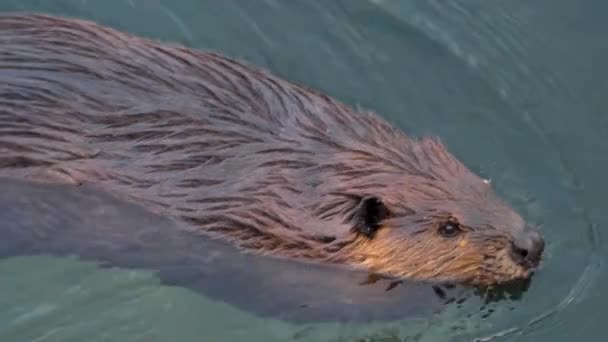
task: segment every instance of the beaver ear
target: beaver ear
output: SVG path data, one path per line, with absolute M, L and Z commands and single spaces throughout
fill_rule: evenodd
M 374 234 L 380 226 L 381 221 L 388 217 L 390 213 L 388 209 L 382 201 L 381 199 L 373 196 L 366 196 L 361 199 L 356 209 L 356 214 L 357 220 L 355 224 L 355 230 L 369 237 L 373 237 Z

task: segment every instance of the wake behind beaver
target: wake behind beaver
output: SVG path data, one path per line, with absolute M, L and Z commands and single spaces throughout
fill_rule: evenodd
M 87 21 L 31 14 L 0 15 L 0 93 L 0 175 L 35 181 L 89 185 L 143 205 L 157 213 L 189 223 L 189 232 L 223 240 L 247 252 L 320 264 L 338 264 L 391 277 L 488 286 L 530 277 L 540 262 L 544 247 L 542 235 L 493 192 L 491 186 L 461 163 L 437 138 L 412 139 L 373 112 L 358 111 L 318 91 L 281 79 L 266 71 L 221 55 L 148 40 Z

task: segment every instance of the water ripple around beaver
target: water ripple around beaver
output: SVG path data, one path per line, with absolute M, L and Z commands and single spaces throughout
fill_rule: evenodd
M 268 67 L 284 76 L 313 85 L 352 104 L 373 108 L 412 133 L 438 133 L 471 167 L 492 180 L 493 184 L 548 236 L 547 257 L 544 266 L 524 292 L 485 303 L 471 291 L 448 307 L 446 313 L 419 320 L 357 324 L 334 323 L 291 325 L 275 319 L 261 319 L 221 302 L 174 287 L 160 286 L 158 277 L 145 273 L 104 269 L 71 259 L 15 258 L 0 262 L 0 273 L 11 277 L 0 287 L 0 337 L 12 341 L 84 339 L 97 334 L 100 340 L 127 336 L 129 340 L 200 340 L 201 336 L 226 340 L 375 340 L 380 341 L 419 340 L 536 340 L 542 335 L 556 341 L 560 333 L 581 334 L 599 313 L 590 302 L 605 303 L 605 296 L 597 291 L 605 277 L 602 228 L 607 222 L 599 203 L 603 201 L 603 178 L 593 169 L 605 169 L 605 159 L 596 156 L 598 146 L 605 147 L 602 128 L 607 128 L 598 109 L 606 107 L 606 102 L 591 103 L 597 90 L 580 85 L 593 83 L 595 74 L 584 66 L 607 54 L 591 40 L 603 27 L 587 28 L 602 10 L 596 1 L 583 1 L 569 7 L 567 1 L 483 1 L 479 0 L 427 1 L 372 0 L 364 2 L 335 1 L 331 3 L 266 1 L 253 4 L 244 1 L 148 2 L 131 0 L 123 2 L 57 1 L 53 4 L 22 0 L 0 3 L 0 10 L 31 9 L 97 19 L 119 28 L 199 47 L 217 49 Z M 590 326 L 588 335 L 602 327 Z M 564 48 L 568 43 L 581 48 Z

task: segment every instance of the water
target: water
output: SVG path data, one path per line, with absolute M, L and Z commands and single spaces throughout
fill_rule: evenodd
M 348 103 L 375 110 L 412 135 L 432 134 L 441 136 L 451 150 L 471 168 L 491 180 L 498 191 L 532 222 L 541 225 L 547 240 L 546 263 L 522 298 L 496 302 L 482 308 L 475 302 L 464 308 L 451 307 L 440 315 L 386 322 L 342 324 L 329 322 L 297 324 L 259 316 L 182 287 L 161 285 L 156 275 L 144 270 L 106 269 L 73 258 L 29 257 L 0 260 L 0 341 L 347 341 L 542 341 L 601 340 L 606 335 L 602 325 L 608 299 L 603 285 L 608 279 L 604 259 L 607 254 L 603 240 L 608 220 L 604 199 L 608 184 L 603 180 L 608 160 L 604 133 L 608 127 L 606 83 L 608 48 L 604 34 L 608 28 L 608 3 L 601 0 L 568 0 L 509 1 L 489 0 L 261 1 L 61 0 L 51 1 L 3 0 L 0 6 L 1 11 L 28 10 L 87 18 L 134 33 L 199 48 L 217 50 L 267 68 L 284 77 L 316 87 Z

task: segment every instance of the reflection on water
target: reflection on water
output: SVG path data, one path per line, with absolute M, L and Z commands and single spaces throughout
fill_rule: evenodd
M 600 0 L 569 1 L 565 0 L 515 1 L 484 0 L 424 1 L 395 0 L 311 2 L 299 1 L 142 1 L 61 0 L 50 2 L 11 0 L 0 2 L 0 10 L 33 10 L 93 19 L 108 25 L 142 35 L 220 51 L 266 67 L 283 76 L 323 90 L 348 103 L 373 109 L 413 135 L 434 134 L 441 136 L 452 151 L 476 172 L 492 180 L 492 185 L 530 221 L 541 226 L 547 242 L 544 266 L 525 287 L 458 297 L 439 314 L 393 321 L 345 323 L 292 323 L 255 315 L 225 302 L 184 288 L 161 285 L 160 279 L 144 270 L 102 269 L 76 259 L 35 257 L 0 260 L 0 340 L 12 341 L 118 340 L 123 341 L 177 340 L 268 341 L 306 340 L 313 341 L 367 340 L 387 341 L 410 340 L 545 341 L 596 340 L 601 334 L 607 296 L 601 285 L 607 278 L 603 263 L 606 253 L 601 235 L 608 221 L 604 207 L 604 194 L 608 192 L 604 171 L 608 164 L 604 134 L 608 127 L 605 77 L 608 47 L 603 34 L 607 28 L 608 3 Z

